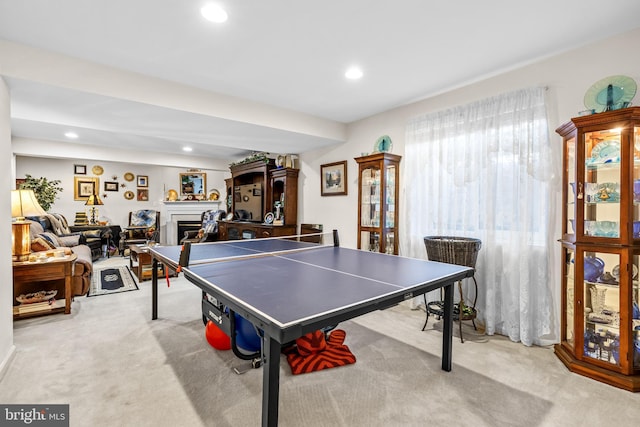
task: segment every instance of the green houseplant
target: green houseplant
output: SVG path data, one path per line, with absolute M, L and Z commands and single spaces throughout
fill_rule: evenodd
M 59 192 L 63 192 L 63 188 L 60 186 L 61 180 L 49 180 L 45 177 L 36 178 L 26 173 L 25 181 L 20 185 L 20 189 L 29 189 L 33 190 L 36 198 L 41 207 L 47 212 L 56 199 Z

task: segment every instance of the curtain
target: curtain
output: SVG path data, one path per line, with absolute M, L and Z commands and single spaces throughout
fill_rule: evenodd
M 560 163 L 553 158 L 546 115 L 544 88 L 529 88 L 497 96 L 470 104 L 414 118 L 407 123 L 403 181 L 405 185 L 401 212 L 400 249 L 403 256 L 427 258 L 423 236 L 453 236 L 479 238 L 483 243 L 477 259 L 475 277 L 479 285 L 477 305 L 479 322 L 484 324 L 488 335 L 500 334 L 527 345 L 547 345 L 558 341 L 558 319 L 554 294 L 555 272 L 554 237 L 558 205 L 557 194 Z M 473 301 L 473 288 L 467 279 L 463 288 L 465 301 Z M 428 300 L 441 299 L 432 292 Z

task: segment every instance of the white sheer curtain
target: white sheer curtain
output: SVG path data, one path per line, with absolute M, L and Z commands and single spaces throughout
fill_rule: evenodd
M 558 328 L 553 296 L 554 282 L 554 229 L 557 207 L 554 185 L 558 174 L 553 172 L 558 165 L 553 158 L 546 115 L 544 88 L 529 88 L 497 96 L 467 105 L 415 118 L 407 124 L 404 163 L 404 190 L 400 239 L 402 255 L 426 258 L 426 250 L 422 237 L 432 235 L 481 238 L 482 246 L 478 258 L 475 275 L 479 286 L 478 298 L 479 320 L 485 325 L 487 334 L 499 333 L 527 345 L 546 345 L 558 341 Z M 465 287 L 466 301 L 474 296 L 468 282 Z

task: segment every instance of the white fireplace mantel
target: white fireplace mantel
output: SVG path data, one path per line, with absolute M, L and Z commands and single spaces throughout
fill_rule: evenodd
M 168 245 L 177 245 L 177 221 L 188 220 L 200 220 L 202 212 L 209 210 L 219 210 L 221 205 L 221 201 L 182 201 L 174 202 L 164 201 L 161 207 L 161 224 L 164 220 L 164 227 L 162 227 L 165 231 L 164 235 L 161 241 Z

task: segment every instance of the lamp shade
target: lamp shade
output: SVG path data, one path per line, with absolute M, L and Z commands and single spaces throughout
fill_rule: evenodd
M 35 196 L 34 190 L 11 190 L 11 213 L 12 217 L 22 219 L 27 216 L 34 216 L 45 215 L 46 213 L 39 204 Z
M 99 196 L 96 194 L 92 194 L 87 200 L 85 204 L 90 206 L 103 205 L 103 203 Z
M 30 251 L 30 222 L 25 220 L 25 216 L 36 216 L 45 215 L 46 213 L 39 204 L 35 196 L 34 190 L 11 190 L 11 203 L 12 217 L 17 218 L 12 223 L 12 254 L 15 260 L 20 261 L 27 261 Z

